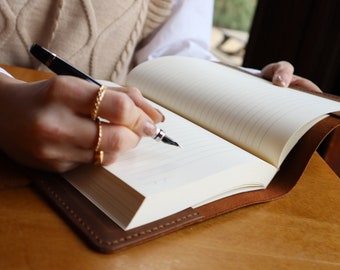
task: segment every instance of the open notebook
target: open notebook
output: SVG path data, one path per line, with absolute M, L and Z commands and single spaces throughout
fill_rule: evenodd
M 228 198 L 242 198 L 246 194 L 247 199 L 236 204 L 225 205 L 219 213 L 248 204 L 272 198 L 256 197 L 256 190 L 266 191 L 277 175 L 287 173 L 282 171 L 287 157 L 305 134 L 317 133 L 321 122 L 329 123 L 329 114 L 340 111 L 340 105 L 338 101 L 299 91 L 277 87 L 266 81 L 239 70 L 203 60 L 183 57 L 170 56 L 143 63 L 129 73 L 127 83 L 137 87 L 166 115 L 166 121 L 160 125 L 167 133 L 182 145 L 183 149 L 157 143 L 149 138 L 144 138 L 138 147 L 120 156 L 117 162 L 104 168 L 91 165 L 86 165 L 61 176 L 81 194 L 99 209 L 119 227 L 123 234 L 146 227 L 189 209 L 206 209 L 203 207 Z M 331 122 L 318 138 L 316 143 L 310 145 L 311 149 L 300 150 L 296 155 L 306 155 L 299 165 L 296 160 L 294 167 L 303 168 L 306 162 L 324 136 L 338 124 L 336 115 Z M 285 168 L 292 171 L 296 168 Z M 298 173 L 293 181 L 298 179 Z

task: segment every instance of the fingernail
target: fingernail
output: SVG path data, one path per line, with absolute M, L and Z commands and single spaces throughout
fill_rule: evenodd
M 287 87 L 288 85 L 288 84 L 280 74 L 276 74 L 274 78 L 274 82 L 275 84 L 283 87 Z
M 155 108 L 158 113 L 160 114 L 161 118 L 161 122 L 164 122 L 165 120 L 165 116 L 164 115 L 159 109 Z
M 148 121 L 145 123 L 144 130 L 143 130 L 145 135 L 148 136 L 153 136 L 156 132 L 157 129 L 154 123 Z

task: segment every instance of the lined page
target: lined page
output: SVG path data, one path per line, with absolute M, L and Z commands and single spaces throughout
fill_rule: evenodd
M 166 122 L 158 125 L 166 131 L 168 135 L 181 144 L 182 148 L 176 147 L 159 142 L 155 142 L 152 138 L 143 138 L 142 142 L 134 149 L 120 156 L 116 162 L 111 165 L 104 167 L 109 171 L 114 174 L 146 197 L 152 195 L 180 188 L 191 183 L 195 183 L 202 179 L 233 170 L 238 170 L 239 168 L 253 166 L 258 168 L 261 172 L 257 175 L 253 172 L 245 177 L 242 171 L 238 172 L 237 177 L 229 178 L 227 177 L 219 178 L 220 186 L 221 191 L 225 192 L 237 188 L 250 186 L 251 187 L 262 188 L 266 186 L 274 175 L 276 171 L 274 167 L 234 145 L 182 118 L 177 116 L 163 108 L 160 108 L 167 118 Z M 198 197 L 200 201 L 203 197 Z
M 286 89 L 272 85 L 271 83 L 241 71 L 215 63 L 198 59 L 174 56 L 170 56 L 143 63 L 135 68 L 128 76 L 128 84 L 137 86 L 145 96 L 159 104 L 206 128 L 233 143 L 253 153 L 263 159 L 278 167 L 297 141 L 311 126 L 324 117 L 328 112 L 340 111 L 340 103 L 290 89 Z

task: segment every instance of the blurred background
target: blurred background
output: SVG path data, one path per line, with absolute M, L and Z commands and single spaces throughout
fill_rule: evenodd
M 260 69 L 266 64 L 286 59 L 294 65 L 296 74 L 307 78 L 318 84 L 324 92 L 340 95 L 340 14 L 340 0 L 287 0 L 283 1 L 271 0 L 215 0 L 214 17 L 214 27 L 212 33 L 212 52 L 220 59 L 230 64 L 241 65 Z
M 214 13 L 214 27 L 212 33 L 212 51 L 216 57 L 227 63 L 239 66 L 242 65 L 243 59 L 245 52 L 245 47 L 247 43 L 257 3 L 257 0 L 215 0 Z

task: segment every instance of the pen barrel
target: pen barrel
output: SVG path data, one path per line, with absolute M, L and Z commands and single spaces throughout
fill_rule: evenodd
M 55 73 L 59 75 L 65 75 L 77 77 L 88 81 L 89 82 L 94 83 L 100 86 L 100 84 L 95 80 L 88 75 L 79 70 L 59 57 L 54 53 L 53 53 L 37 44 L 34 44 L 30 49 L 31 54 L 44 64 L 51 70 Z
M 57 74 L 60 75 L 64 75 L 73 76 L 87 80 L 89 82 L 94 83 L 98 85 L 100 85 L 100 84 L 89 76 L 77 69 L 63 61 L 57 57 L 55 57 L 50 63 L 48 67 L 52 70 Z

